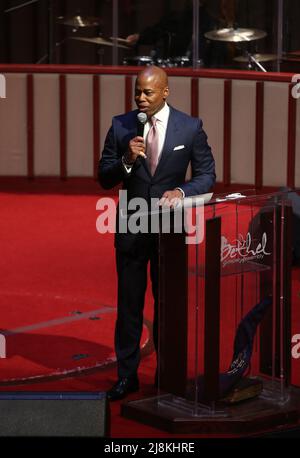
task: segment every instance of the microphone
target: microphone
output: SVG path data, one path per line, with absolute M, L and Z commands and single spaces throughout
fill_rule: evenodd
M 140 111 L 137 115 L 137 136 L 139 136 L 143 137 L 144 133 L 144 128 L 145 124 L 147 121 L 147 116 L 145 113 L 141 112 Z
M 147 121 L 147 116 L 145 113 L 141 112 L 140 111 L 137 115 L 137 136 L 143 137 L 144 133 L 144 128 L 145 124 Z M 143 159 L 142 157 L 138 157 L 136 160 L 136 164 L 139 165 L 140 165 L 141 158 L 142 159 Z

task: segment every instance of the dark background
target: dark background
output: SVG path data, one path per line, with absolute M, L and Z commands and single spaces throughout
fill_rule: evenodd
M 77 35 L 94 37 L 100 35 L 107 40 L 112 34 L 112 0 L 40 0 L 36 3 L 24 7 L 16 11 L 5 13 L 6 9 L 26 3 L 26 0 L 0 0 L 0 63 L 48 63 L 71 64 L 112 64 L 112 48 L 73 40 L 69 38 Z M 253 51 L 266 52 L 275 52 L 277 44 L 277 0 L 234 0 L 236 24 L 240 27 L 255 28 L 267 31 L 267 37 L 252 44 Z M 119 36 L 124 38 L 128 35 L 142 30 L 146 27 L 156 23 L 173 9 L 182 10 L 187 0 L 119 0 Z M 284 52 L 300 51 L 300 0 L 284 0 L 284 31 L 283 44 Z M 101 24 L 97 27 L 81 28 L 75 31 L 69 26 L 58 24 L 56 18 L 60 16 L 72 16 L 77 14 L 98 17 Z M 220 0 L 207 0 L 208 7 L 215 16 L 220 16 Z M 121 65 L 125 56 L 134 55 L 134 51 L 119 49 L 119 63 Z M 147 47 L 139 49 L 139 54 L 146 54 L 150 51 Z M 54 50 L 49 57 L 50 41 Z

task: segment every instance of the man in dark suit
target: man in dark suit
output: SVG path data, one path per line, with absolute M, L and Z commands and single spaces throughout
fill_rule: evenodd
M 113 118 L 112 125 L 107 135 L 103 152 L 99 165 L 99 181 L 104 188 L 110 189 L 122 182 L 129 199 L 142 198 L 150 205 L 151 198 L 158 198 L 161 205 L 172 206 L 177 199 L 207 192 L 215 182 L 215 171 L 214 160 L 201 121 L 175 109 L 166 103 L 169 92 L 167 75 L 160 67 L 147 67 L 138 74 L 135 87 L 135 101 L 139 109 Z M 144 299 L 147 283 L 147 266 L 149 261 L 154 301 L 154 312 L 153 333 L 154 343 L 157 350 L 158 278 L 158 234 L 144 233 L 121 233 L 117 230 L 115 241 L 118 282 L 118 312 L 115 331 L 115 348 L 118 366 L 118 381 L 107 393 L 107 398 L 111 400 L 121 399 L 131 392 L 137 391 L 139 387 L 137 372 L 140 360 L 140 340 L 142 331 Z M 145 113 L 147 121 L 145 125 L 143 136 L 137 136 L 137 116 L 139 112 Z M 191 162 L 192 176 L 191 181 L 185 182 L 186 169 Z

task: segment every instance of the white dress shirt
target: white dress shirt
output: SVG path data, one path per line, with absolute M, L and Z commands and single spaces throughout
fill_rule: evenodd
M 158 161 L 159 161 L 165 140 L 166 133 L 169 116 L 170 110 L 169 106 L 165 103 L 162 109 L 153 116 L 157 119 L 156 125 L 159 138 L 159 154 Z M 144 127 L 144 132 L 143 136 L 145 144 L 147 140 L 147 136 L 151 127 L 151 122 L 147 121 Z M 122 160 L 125 170 L 128 174 L 131 173 L 132 168 L 133 164 L 126 164 L 123 156 Z M 145 151 L 146 157 L 147 155 L 147 151 Z
M 159 150 L 158 161 L 159 161 L 165 140 L 170 110 L 169 106 L 165 103 L 162 109 L 154 115 L 153 115 L 156 119 L 157 120 L 156 124 L 156 128 L 158 133 L 159 139 L 158 146 L 159 144 Z M 150 129 L 152 125 L 150 121 L 147 121 L 144 127 L 144 139 L 146 145 L 147 143 L 147 137 Z M 147 156 L 147 149 L 145 153 Z

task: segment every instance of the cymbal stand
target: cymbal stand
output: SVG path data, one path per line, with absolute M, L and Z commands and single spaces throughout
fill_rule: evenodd
M 56 63 L 56 54 L 57 48 L 59 48 L 69 37 L 64 38 L 59 42 L 54 43 L 54 9 L 53 0 L 48 0 L 48 52 L 37 61 L 36 64 L 40 64 L 47 60 L 48 60 L 47 64 L 51 64 Z M 55 54 L 55 60 L 53 63 L 53 57 Z
M 247 68 L 250 70 L 254 70 L 258 68 L 260 70 L 264 72 L 268 72 L 267 71 L 257 60 L 252 53 L 251 53 L 240 45 L 235 46 L 243 53 L 248 60 Z
M 54 48 L 54 11 L 53 0 L 48 0 L 48 53 L 47 57 L 48 59 L 48 63 L 51 64 L 53 63 L 52 60 L 53 55 L 56 50 L 56 44 Z
M 57 42 L 54 42 L 54 37 L 55 33 L 54 31 L 55 23 L 54 16 L 55 18 L 55 13 L 54 9 L 53 0 L 48 0 L 48 20 L 49 18 L 48 27 L 48 53 L 43 56 L 37 63 L 38 65 L 47 59 L 49 64 L 57 63 L 57 51 L 60 49 L 61 45 L 65 43 L 70 37 L 68 36 Z M 72 33 L 77 33 L 80 29 L 77 27 L 72 27 Z M 80 10 L 77 10 L 77 14 L 80 15 Z M 58 63 L 60 63 L 60 56 L 58 57 Z M 53 60 L 54 55 L 55 56 L 54 63 Z
M 49 64 L 52 60 L 52 58 L 57 49 L 58 48 L 65 42 L 70 38 L 68 37 L 66 37 L 59 42 L 55 43 L 54 47 L 52 44 L 50 53 L 52 54 L 48 53 L 47 53 L 39 59 L 36 63 L 37 64 L 41 64 L 46 60 L 48 59 Z
M 9 8 L 5 10 L 4 9 L 4 13 L 10 13 L 18 10 L 24 8 L 22 7 L 28 6 L 32 4 L 36 3 L 40 0 L 29 0 L 19 5 Z M 37 63 L 38 64 L 44 61 L 48 56 L 49 55 L 53 53 L 50 53 L 50 49 L 48 53 L 40 59 Z M 51 0 L 48 1 L 51 3 Z
M 268 71 L 257 61 L 257 60 L 253 55 L 246 50 L 245 49 L 245 54 L 248 59 L 248 69 L 251 70 L 255 69 L 255 66 L 257 66 L 261 71 L 266 72 Z
M 117 42 L 116 39 L 118 36 L 118 26 L 119 6 L 119 0 L 113 0 L 113 9 L 112 13 L 113 17 L 113 34 L 112 32 L 113 37 L 112 37 L 114 45 L 112 51 L 112 63 L 114 66 L 118 65 L 118 47 L 116 46 Z
M 19 5 L 9 8 L 5 10 L 4 9 L 4 13 L 9 13 L 22 8 L 31 4 L 36 3 L 40 0 L 30 0 L 28 1 L 23 3 Z

